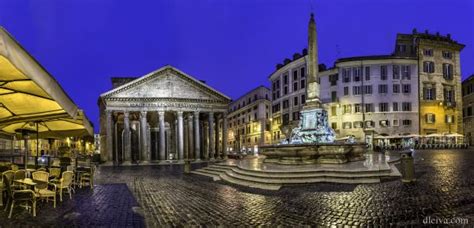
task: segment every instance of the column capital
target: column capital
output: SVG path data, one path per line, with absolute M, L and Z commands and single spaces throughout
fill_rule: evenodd
M 182 117 L 183 115 L 183 111 L 178 111 L 176 112 L 178 116 L 178 117 Z
M 196 114 L 196 116 L 199 115 L 200 111 L 197 111 L 197 110 L 193 112 L 195 116 Z
M 159 118 L 164 117 L 165 113 L 165 111 L 158 111 L 158 115 L 161 117 Z
M 112 116 L 113 112 L 113 110 L 105 110 L 106 115 L 108 116 Z
M 213 112 L 209 112 L 209 119 L 212 120 L 210 119 L 214 120 L 214 113 Z
M 142 110 L 141 112 L 140 110 L 141 117 L 146 118 L 147 111 Z
M 124 111 L 123 114 L 124 114 L 124 118 L 128 118 L 127 119 L 129 118 L 129 114 L 131 114 L 127 111 Z

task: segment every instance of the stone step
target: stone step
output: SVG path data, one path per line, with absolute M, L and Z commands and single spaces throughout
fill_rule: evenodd
M 354 178 L 338 177 L 323 177 L 301 178 L 282 179 L 272 178 L 264 178 L 244 175 L 237 173 L 232 170 L 225 173 L 228 176 L 245 181 L 261 184 L 275 184 L 279 185 L 298 184 L 303 184 L 323 182 L 340 183 L 358 184 L 363 183 L 380 183 L 380 177 L 358 177 Z
M 227 173 L 223 173 L 220 175 L 220 179 L 233 184 L 241 186 L 266 190 L 273 190 L 275 191 L 280 189 L 282 185 L 272 184 L 260 183 L 237 178 L 231 175 L 227 175 Z
M 223 172 L 227 171 L 232 169 L 234 167 L 230 167 L 216 166 L 213 165 L 203 168 L 204 169 L 216 171 Z
M 213 181 L 217 181 L 221 179 L 220 178 L 219 174 L 215 174 L 207 172 L 200 170 L 196 170 L 189 172 L 193 174 L 209 177 L 212 178 Z
M 257 177 L 275 179 L 273 178 L 280 179 L 307 178 L 325 177 L 344 178 L 356 178 L 373 177 L 390 176 L 392 170 L 375 170 L 368 172 L 337 172 L 331 171 L 309 172 L 293 172 L 289 171 L 285 172 L 270 172 L 250 170 L 244 169 L 238 167 L 231 169 L 236 173 L 249 176 Z

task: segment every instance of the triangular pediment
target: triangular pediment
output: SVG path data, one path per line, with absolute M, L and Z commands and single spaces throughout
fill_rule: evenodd
M 106 98 L 167 98 L 178 99 L 195 100 L 217 102 L 228 103 L 231 99 L 205 84 L 171 66 L 166 66 L 156 71 L 134 80 L 106 93 L 102 94 L 101 97 Z

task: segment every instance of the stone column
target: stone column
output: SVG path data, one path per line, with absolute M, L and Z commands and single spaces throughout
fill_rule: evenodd
M 113 162 L 113 119 L 112 115 L 114 113 L 110 110 L 106 110 L 106 161 L 111 162 Z
M 220 126 L 219 128 L 220 120 L 220 116 L 216 115 L 215 128 L 215 144 L 213 145 L 215 148 L 215 152 L 217 159 L 220 159 L 221 157 L 221 153 L 219 145 Z
M 178 158 L 179 160 L 183 160 L 184 156 L 184 142 L 183 123 L 183 113 L 182 111 L 178 111 L 177 113 L 178 123 Z
M 196 111 L 194 113 L 194 136 L 195 156 L 195 160 L 200 160 L 200 126 L 199 117 L 199 113 L 200 112 Z
M 125 160 L 124 164 L 130 164 L 132 159 L 131 156 L 131 137 L 130 130 L 129 113 L 130 112 L 126 111 L 124 113 L 124 129 L 123 140 L 124 160 Z
M 187 158 L 190 159 L 192 158 L 192 155 L 194 151 L 194 147 L 193 143 L 194 139 L 193 134 L 193 114 L 191 113 L 189 113 L 188 118 L 188 133 L 187 131 L 188 137 L 188 151 Z
M 208 123 L 206 122 L 202 122 L 203 134 L 203 141 L 204 139 L 203 147 L 204 159 L 207 160 L 209 159 L 209 134 Z
M 165 136 L 165 123 L 164 119 L 165 117 L 165 113 L 164 111 L 160 111 L 158 112 L 159 120 L 159 159 L 162 161 L 166 160 L 165 151 L 165 141 L 166 143 Z
M 227 159 L 227 142 L 228 138 L 227 129 L 227 117 L 226 113 L 223 113 L 223 118 L 222 135 L 222 143 L 223 159 Z
M 209 156 L 210 160 L 214 160 L 215 156 L 215 149 L 214 136 L 215 138 L 214 131 L 214 114 L 215 113 L 211 112 L 209 114 L 209 120 L 208 118 L 209 126 L 209 147 L 208 145 L 209 152 Z
M 147 112 L 145 111 L 141 111 L 140 119 L 141 137 L 141 159 L 140 159 L 142 162 L 146 162 L 150 160 L 150 158 L 148 153 L 147 126 L 147 118 L 146 116 Z

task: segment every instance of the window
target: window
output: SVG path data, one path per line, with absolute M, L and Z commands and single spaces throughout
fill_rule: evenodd
M 436 122 L 435 119 L 435 114 L 431 113 L 427 113 L 426 116 L 426 123 L 428 123 L 432 124 Z
M 305 77 L 305 69 L 303 66 L 300 71 L 300 73 L 301 77 Z
M 372 103 L 366 103 L 365 106 L 365 112 L 374 112 L 374 107 Z
M 298 73 L 296 69 L 294 72 L 293 70 L 293 80 L 297 80 L 298 76 L 297 73 Z
M 384 84 L 382 84 L 378 86 L 378 92 L 381 93 L 388 93 L 388 85 Z
M 301 81 L 300 85 L 301 89 L 305 88 L 305 80 L 301 80 Z
M 393 124 L 391 125 L 395 126 L 399 126 L 399 120 L 398 119 L 394 119 L 393 122 Z
M 393 84 L 393 93 L 395 94 L 396 93 L 400 93 L 400 85 L 398 84 Z
M 402 111 L 410 111 L 412 110 L 411 105 L 411 103 L 409 102 L 403 102 L 402 105 Z
M 389 111 L 388 104 L 389 103 L 379 103 L 379 112 L 387 112 Z
M 257 113 L 254 113 L 254 120 L 257 120 Z
M 352 123 L 350 122 L 343 122 L 342 126 L 344 130 L 345 129 L 351 129 L 352 127 Z
M 293 105 L 296 106 L 298 105 L 298 97 L 296 96 L 295 95 Z
M 365 124 L 367 128 L 373 128 L 375 125 L 373 121 L 365 121 Z
M 284 88 L 284 95 L 287 95 L 288 93 L 288 88 L 286 85 Z
M 288 75 L 284 75 L 284 85 L 287 85 L 288 83 Z
M 287 113 L 285 114 L 283 114 L 283 125 L 287 125 L 289 122 L 289 114 Z
M 454 102 L 455 100 L 454 94 L 454 90 L 451 89 L 453 88 L 444 88 L 444 101 L 447 102 Z
M 367 66 L 365 68 L 365 80 L 368 81 L 370 80 L 370 68 L 371 67 Z
M 452 80 L 453 78 L 453 65 L 451 64 L 443 63 L 443 78 L 447 80 Z
M 366 94 L 372 94 L 372 85 L 364 85 L 363 89 L 363 93 Z
M 406 65 L 402 66 L 402 79 L 406 79 L 410 80 L 411 76 L 411 70 L 409 65 Z
M 386 80 L 387 78 L 387 66 L 383 65 L 382 65 L 380 70 L 381 80 Z
M 343 105 L 343 114 L 350 114 L 351 112 L 351 105 Z
M 400 79 L 400 67 L 397 65 L 393 65 L 393 79 Z
M 297 91 L 298 89 L 298 82 L 294 82 L 293 85 L 293 91 Z
M 302 95 L 301 98 L 301 104 L 305 104 L 306 99 L 305 101 L 305 95 Z
M 361 80 L 362 72 L 361 73 L 362 69 L 358 67 L 357 68 L 353 68 L 354 80 L 354 82 L 357 82 Z
M 399 111 L 399 107 L 397 102 L 394 102 L 392 108 L 394 112 L 397 111 Z
M 427 56 L 433 56 L 433 50 L 431 49 L 424 49 L 423 52 L 424 55 Z
M 435 71 L 435 67 L 434 62 L 430 61 L 424 61 L 423 64 L 423 72 L 428 73 L 434 73 Z
M 356 121 L 353 123 L 353 127 L 356 128 L 362 128 L 363 122 L 361 121 Z
M 287 109 L 289 106 L 289 101 L 288 100 L 284 100 L 283 103 L 283 109 Z
M 337 123 L 336 122 L 332 122 L 331 125 L 332 130 L 333 129 L 337 129 Z
M 353 86 L 353 95 L 360 95 L 361 93 L 361 86 Z
M 279 89 L 280 87 L 280 80 L 277 80 L 276 83 L 276 88 Z
M 425 100 L 435 100 L 436 98 L 436 88 L 432 87 L 426 87 L 428 88 L 423 88 L 424 92 L 423 93 L 424 96 L 423 96 Z
M 345 83 L 349 83 L 351 80 L 351 70 L 350 68 L 346 68 L 342 70 L 342 75 L 344 84 Z
M 443 58 L 448 59 L 452 59 L 452 53 L 448 51 L 444 51 L 442 52 Z
M 280 111 L 280 104 L 279 103 L 272 106 L 272 112 L 275 112 L 273 113 Z
M 405 126 L 410 126 L 412 122 L 411 120 L 406 119 L 402 121 L 402 124 Z
M 337 102 L 337 91 L 332 91 L 331 94 L 331 98 L 332 102 Z
M 332 106 L 331 109 L 331 116 L 337 116 L 337 107 L 336 106 Z
M 332 74 L 328 76 L 328 80 L 329 80 L 331 86 L 335 86 L 337 85 L 338 75 L 339 74 Z
M 382 127 L 386 127 L 390 126 L 390 121 L 388 120 L 381 120 L 380 122 L 379 120 L 379 125 Z
M 344 96 L 350 95 L 349 94 L 349 87 L 345 86 L 347 87 L 344 87 Z
M 361 111 L 361 104 L 355 104 L 354 107 L 354 112 L 356 113 L 360 113 Z
M 295 120 L 299 120 L 300 119 L 299 116 L 300 118 L 299 112 L 293 112 L 292 115 L 292 119 Z
M 454 115 L 446 115 L 445 119 L 446 123 L 454 123 Z
M 402 87 L 403 93 L 410 93 L 411 91 L 411 84 L 403 84 Z

